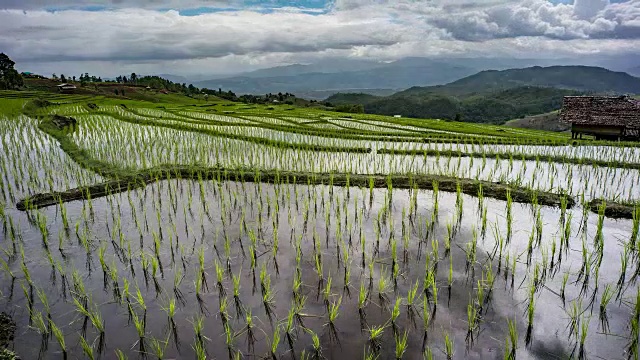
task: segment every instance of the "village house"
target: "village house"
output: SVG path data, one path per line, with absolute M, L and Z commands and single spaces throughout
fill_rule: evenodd
M 65 83 L 57 85 L 58 90 L 61 92 L 66 92 L 64 93 L 73 92 L 76 88 L 76 86 L 72 84 Z
M 640 101 L 627 96 L 565 96 L 560 114 L 560 121 L 571 124 L 572 138 L 581 138 L 583 134 L 592 135 L 597 139 L 618 140 L 640 140 Z

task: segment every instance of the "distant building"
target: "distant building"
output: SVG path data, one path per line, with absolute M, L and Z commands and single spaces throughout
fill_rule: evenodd
M 392 117 L 396 118 L 400 118 L 403 116 L 399 115 L 395 115 Z
M 76 86 L 72 84 L 64 83 L 57 85 L 57 86 L 60 92 L 73 92 L 76 88 Z
M 626 139 L 640 140 L 640 101 L 627 96 L 608 97 L 604 96 L 565 96 L 560 114 L 560 121 L 571 123 L 572 138 L 582 137 L 582 134 L 592 135 L 599 139 L 617 140 Z

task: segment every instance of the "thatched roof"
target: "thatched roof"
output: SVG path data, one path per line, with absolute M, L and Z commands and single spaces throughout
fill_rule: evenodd
M 568 123 L 584 125 L 596 125 L 619 126 L 631 129 L 640 129 L 640 102 L 626 96 L 611 97 L 593 96 L 565 96 L 560 114 L 560 120 Z

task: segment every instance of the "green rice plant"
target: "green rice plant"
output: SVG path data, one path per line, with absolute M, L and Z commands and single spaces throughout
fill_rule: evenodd
M 507 344 L 510 344 L 510 349 L 505 352 L 505 358 L 511 360 L 516 360 L 516 353 L 518 345 L 518 333 L 517 329 L 516 320 L 507 319 L 509 332 L 509 335 L 507 339 Z
M 452 257 L 449 257 L 449 261 L 448 278 L 448 286 L 449 290 L 450 290 L 453 283 L 453 272 Z
M 294 352 L 293 346 L 296 339 L 295 331 L 295 327 L 296 303 L 292 303 L 287 316 L 284 327 L 286 337 L 290 350 Z
M 395 343 L 395 356 L 396 360 L 402 359 L 405 353 L 408 346 L 408 335 L 406 331 L 405 331 L 403 336 L 399 336 L 397 333 L 394 337 Z
M 373 326 L 368 328 L 369 337 L 368 342 L 372 350 L 377 354 L 381 350 L 382 344 L 382 335 L 384 331 L 384 325 L 377 326 Z
M 636 289 L 635 301 L 633 307 L 633 313 L 630 322 L 630 332 L 629 336 L 630 340 L 627 346 L 626 350 L 629 358 L 637 359 L 639 354 L 640 342 L 639 343 L 640 337 L 640 287 Z
M 66 358 L 67 356 L 67 349 L 63 332 L 62 331 L 53 321 L 52 319 L 49 319 L 49 326 L 52 332 L 58 343 L 63 354 L 63 357 Z
M 339 342 L 337 330 L 335 326 L 335 321 L 339 315 L 339 312 L 342 301 L 342 296 L 336 301 L 330 302 L 328 309 L 327 308 L 328 314 L 328 323 L 324 326 L 328 326 L 330 331 L 330 335 L 337 341 Z
M 454 353 L 455 347 L 454 349 L 454 344 L 453 339 L 448 332 L 444 332 L 444 338 L 445 344 L 444 353 L 447 359 L 449 360 L 453 359 Z
M 536 289 L 533 283 L 529 287 L 529 296 L 527 308 L 527 330 L 525 340 L 526 344 L 529 345 L 531 341 L 531 337 L 533 328 L 533 324 L 535 311 L 535 297 L 534 299 Z
M 83 350 L 83 352 L 87 359 L 93 360 L 95 359 L 93 347 L 87 342 L 84 336 L 80 336 L 80 343 Z
M 467 331 L 466 340 L 473 343 L 474 339 L 474 331 L 478 328 L 479 324 L 479 319 L 478 308 L 473 303 L 467 304 L 467 317 L 468 329 Z
M 636 246 L 640 232 L 640 204 L 636 204 L 633 210 L 632 217 L 632 229 L 630 238 L 629 243 L 631 248 L 635 248 Z
M 182 292 L 180 289 L 180 286 L 184 278 L 183 271 L 178 268 L 177 268 L 174 273 L 173 288 L 174 295 L 177 300 L 183 305 L 185 305 L 186 301 Z
M 604 332 L 608 332 L 608 326 L 607 307 L 609 302 L 613 299 L 614 291 L 610 283 L 605 286 L 601 296 L 601 299 L 599 309 L 599 316 L 602 328 Z
M 507 236 L 506 234 L 507 243 L 511 240 L 512 232 L 512 221 L 513 223 L 512 207 L 513 199 L 512 201 L 511 189 L 507 188 L 506 193 L 506 220 Z
M 388 290 L 388 285 L 385 268 L 386 267 L 382 266 L 380 268 L 380 275 L 378 281 L 378 296 L 380 301 L 380 305 L 384 307 L 389 302 L 388 298 L 386 294 Z
M 560 291 L 560 296 L 563 302 L 563 306 L 565 302 L 565 293 L 567 282 L 568 282 L 569 272 L 567 272 L 563 274 Z
M 323 296 L 323 301 L 328 310 L 330 303 L 330 298 L 332 294 L 331 290 L 332 284 L 332 279 L 331 275 L 329 275 L 326 282 L 322 292 Z
M 486 234 L 487 224 L 487 208 L 486 206 L 482 208 L 481 225 L 481 234 L 483 238 Z
M 150 340 L 150 344 L 152 353 L 153 353 L 158 360 L 160 360 L 164 359 L 164 355 L 166 348 L 168 344 L 168 339 L 164 341 L 158 339 L 154 337 L 153 336 Z
M 30 323 L 29 327 L 37 332 L 41 335 L 41 348 L 45 350 L 48 346 L 48 342 L 50 335 L 50 330 L 48 324 L 48 322 L 44 320 L 42 313 L 36 310 L 30 310 Z
M 206 339 L 207 341 L 207 338 L 203 335 L 204 323 L 204 317 L 198 315 L 193 319 L 192 324 L 192 325 L 194 332 L 196 342 L 201 344 L 203 347 Z
M 271 340 L 270 355 L 271 359 L 273 360 L 277 360 L 278 358 L 277 352 L 278 344 L 279 346 L 281 336 L 280 331 L 280 326 L 276 326 Z
M 629 254 L 630 250 L 633 251 L 631 248 L 631 244 L 626 244 L 623 246 L 623 250 L 620 256 L 621 264 L 621 268 L 619 278 L 617 283 L 618 293 L 617 298 L 620 299 L 622 292 L 626 279 L 626 271 L 628 263 Z
M 225 297 L 221 299 L 220 298 L 219 307 L 219 315 L 224 328 L 225 327 L 227 326 L 230 319 L 230 317 L 228 313 L 228 302 L 226 297 Z
M 224 269 L 218 260 L 215 261 L 216 280 L 216 284 L 218 291 L 219 298 L 222 298 L 226 296 L 226 292 L 223 285 L 224 275 Z
M 225 342 L 229 356 L 229 359 L 235 359 L 238 353 L 236 350 L 234 342 L 235 338 L 235 335 L 233 331 L 228 323 L 225 323 L 224 327 L 225 333 Z
M 306 331 L 310 333 L 312 338 L 312 348 L 313 346 L 312 353 L 310 359 L 324 359 L 324 357 L 322 353 L 322 349 L 320 341 L 318 335 L 311 330 L 310 329 L 306 329 Z
M 580 317 L 583 311 L 582 308 L 582 303 L 581 299 L 572 301 L 567 312 L 569 319 L 569 326 L 568 324 L 569 332 L 569 338 L 574 336 L 578 339 L 578 334 L 580 322 Z
M 437 217 L 438 213 L 438 200 L 439 186 L 438 182 L 434 180 L 432 183 L 433 199 L 434 202 L 433 207 L 433 211 L 434 217 Z
M 275 296 L 271 288 L 271 282 L 270 277 L 267 276 L 266 280 L 265 280 L 263 289 L 262 302 L 266 312 L 271 321 L 273 312 L 275 304 Z
M 118 360 L 126 360 L 127 358 L 125 354 L 120 349 L 115 349 L 116 357 Z
M 451 222 L 448 222 L 446 226 L 447 230 L 447 235 L 444 240 L 445 252 L 444 257 L 448 256 L 450 253 L 451 246 L 451 242 L 453 235 L 453 231 Z
M 433 355 L 432 351 L 430 347 L 426 346 L 424 349 L 423 354 L 423 359 L 426 360 L 433 360 Z
M 589 318 L 584 318 L 581 320 L 580 335 L 579 341 L 580 345 L 579 348 L 578 359 L 584 359 L 586 358 L 585 349 L 585 344 L 588 333 L 589 322 L 590 323 Z
M 397 332 L 397 320 L 400 314 L 400 308 L 402 301 L 402 297 L 398 297 L 395 301 L 394 305 L 391 311 L 391 319 L 392 328 L 395 335 Z

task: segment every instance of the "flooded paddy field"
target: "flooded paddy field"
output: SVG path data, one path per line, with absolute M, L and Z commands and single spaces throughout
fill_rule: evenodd
M 614 220 L 585 206 L 589 199 L 637 201 L 639 170 L 581 164 L 497 158 L 381 154 L 377 150 L 395 142 L 335 138 L 315 143 L 316 151 L 306 147 L 303 135 L 288 138 L 289 124 L 321 120 L 320 115 L 284 114 L 270 118 L 252 113 L 215 116 L 186 109 L 136 109 L 142 121 L 177 121 L 192 120 L 268 124 L 268 143 L 257 139 L 259 133 L 233 133 L 231 137 L 188 129 L 136 124 L 117 118 L 124 107 L 100 107 L 112 115 L 94 114 L 83 105 L 74 104 L 42 109 L 42 114 L 2 118 L 0 224 L 0 309 L 15 321 L 16 329 L 11 349 L 23 358 L 223 358 L 380 358 L 505 359 L 592 358 L 625 359 L 638 357 L 640 306 L 639 206 L 631 219 Z M 238 168 L 254 173 L 251 182 L 228 176 L 157 179 L 143 186 L 132 186 L 98 197 L 88 193 L 82 199 L 19 211 L 15 204 L 25 197 L 118 179 L 168 165 Z M 426 190 L 410 182 L 417 175 L 436 175 L 468 181 L 488 180 L 531 195 L 526 201 L 515 202 L 509 190 L 502 200 L 492 198 L 489 189 L 470 196 L 459 186 L 445 193 L 435 180 Z M 347 181 L 303 184 L 287 175 L 260 179 L 261 170 L 295 171 L 301 173 L 379 174 L 390 179 L 383 185 L 355 186 Z M 353 124 L 353 130 L 414 134 L 422 128 L 398 123 L 363 120 Z M 47 129 L 47 113 L 76 116 L 79 125 L 71 129 Z M 563 195 L 555 206 L 540 205 L 541 190 Z M 407 176 L 408 186 L 395 185 L 390 175 Z M 566 153 L 592 159 L 598 150 Z M 625 159 L 635 161 L 637 154 L 625 146 Z M 334 130 L 318 125 L 325 137 Z M 331 123 L 347 127 L 348 118 Z M 445 131 L 433 122 L 431 132 Z M 612 147 L 603 158 L 616 156 Z

